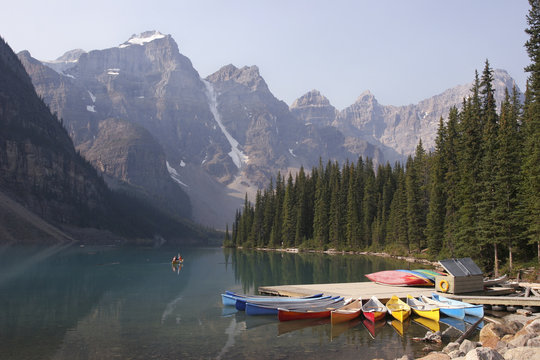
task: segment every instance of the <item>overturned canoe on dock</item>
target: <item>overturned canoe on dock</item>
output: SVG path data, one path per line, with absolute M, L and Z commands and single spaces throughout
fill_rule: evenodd
M 386 270 L 368 274 L 364 275 L 372 281 L 380 284 L 398 286 L 433 286 L 433 282 L 426 277 L 417 273 L 416 275 L 413 271 L 397 270 Z

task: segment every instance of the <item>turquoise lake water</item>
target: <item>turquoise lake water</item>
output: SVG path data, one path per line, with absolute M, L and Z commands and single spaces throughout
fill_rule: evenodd
M 234 250 L 217 248 L 161 248 L 157 249 L 102 247 L 57 246 L 53 247 L 0 247 L 0 359 L 278 359 L 299 358 L 326 359 L 330 356 L 337 359 L 365 359 L 378 358 L 391 359 L 406 354 L 422 355 L 426 344 L 413 341 L 412 337 L 423 337 L 428 330 L 412 320 L 405 324 L 405 335 L 401 336 L 390 323 L 382 323 L 373 337 L 361 320 L 332 327 L 328 320 L 281 322 L 272 317 L 250 317 L 231 308 L 222 306 L 220 294 L 226 290 L 255 294 L 259 286 L 289 284 L 366 281 L 365 273 L 394 268 L 410 268 L 409 264 L 381 258 L 355 255 L 296 254 Z M 171 268 L 170 260 L 179 250 L 186 260 L 180 269 Z

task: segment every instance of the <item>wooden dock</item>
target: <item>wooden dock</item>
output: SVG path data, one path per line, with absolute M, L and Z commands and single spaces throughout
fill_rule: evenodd
M 436 290 L 432 287 L 391 286 L 378 284 L 371 282 L 355 282 L 353 283 L 336 283 L 295 285 L 265 286 L 259 287 L 259 293 L 264 294 L 287 296 L 306 296 L 321 293 L 325 295 L 342 296 L 348 298 L 361 298 L 365 301 L 374 295 L 384 303 L 392 296 L 395 295 L 403 299 L 409 294 L 415 297 L 422 295 L 430 296 Z M 502 289 L 478 294 L 457 295 L 438 293 L 444 296 L 474 304 L 478 304 L 514 306 L 540 306 L 540 297 L 527 297 L 503 296 L 509 292 Z M 492 296 L 497 294 L 501 296 Z
M 259 293 L 264 294 L 287 296 L 304 296 L 322 293 L 326 295 L 343 296 L 347 298 L 361 298 L 365 300 L 374 295 L 380 300 L 384 302 L 392 297 L 392 295 L 396 295 L 401 298 L 406 298 L 408 294 L 416 297 L 422 295 L 430 296 L 434 289 L 433 287 L 409 287 L 382 285 L 371 282 L 355 282 L 353 283 L 339 283 L 317 284 L 294 285 L 266 286 L 259 287 Z

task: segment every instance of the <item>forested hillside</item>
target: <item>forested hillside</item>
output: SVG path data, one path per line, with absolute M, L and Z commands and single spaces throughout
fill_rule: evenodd
M 530 73 L 524 104 L 519 101 L 520 96 L 515 89 L 507 89 L 499 112 L 494 98 L 493 71 L 487 59 L 481 76 L 476 72 L 470 96 L 464 99 L 462 109 L 452 108 L 446 120 L 441 117 L 434 152 L 426 153 L 420 140 L 415 154 L 403 163 L 380 165 L 375 169 L 371 160 L 361 158 L 354 162 L 320 164 L 308 173 L 302 168 L 298 174 L 285 177 L 279 174 L 267 188 L 257 193 L 255 204 L 245 201 L 243 210 L 237 212 L 230 234 L 227 228 L 225 246 L 262 247 L 291 247 L 348 250 L 382 250 L 393 253 L 425 253 L 434 258 L 471 256 L 486 269 L 499 273 L 499 265 L 503 263 L 511 270 L 515 261 L 525 262 L 540 258 L 540 11 L 534 4 L 528 18 L 530 39 L 526 45 L 532 63 L 527 69 Z

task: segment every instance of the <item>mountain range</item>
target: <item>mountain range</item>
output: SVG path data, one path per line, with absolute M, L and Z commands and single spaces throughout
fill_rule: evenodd
M 418 103 L 405 106 L 380 105 L 374 95 L 367 91 L 361 94 L 355 103 L 342 110 L 336 109 L 318 90 L 311 90 L 289 105 L 274 96 L 256 66 L 237 67 L 229 64 L 205 78 L 201 77 L 188 58 L 180 53 L 178 46 L 172 37 L 155 31 L 149 31 L 132 37 L 117 47 L 87 52 L 79 49 L 70 51 L 54 61 L 38 61 L 26 50 L 17 55 L 30 76 L 37 93 L 62 122 L 79 153 L 96 168 L 111 188 L 121 189 L 146 199 L 153 204 L 205 225 L 221 228 L 230 223 L 246 192 L 252 195 L 279 171 L 286 173 L 304 167 L 308 169 L 322 161 L 355 161 L 359 156 L 372 158 L 375 163 L 402 161 L 412 154 L 420 139 L 427 150 L 433 147 L 439 119 L 445 117 L 452 106 L 460 106 L 473 84 L 460 85 Z M 505 70 L 494 70 L 494 82 L 498 103 L 503 98 L 505 86 L 511 88 L 515 83 Z

